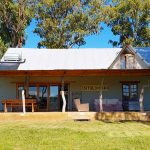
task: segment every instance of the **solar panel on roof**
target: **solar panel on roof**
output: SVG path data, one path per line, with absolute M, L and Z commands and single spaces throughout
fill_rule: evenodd
M 149 63 L 150 63 L 150 47 L 145 47 L 147 48 L 135 48 L 135 50 L 136 50 L 138 54 L 140 54 L 141 57 Z
M 21 61 L 22 58 L 20 54 L 16 53 L 9 53 L 5 55 L 4 56 L 4 61 Z

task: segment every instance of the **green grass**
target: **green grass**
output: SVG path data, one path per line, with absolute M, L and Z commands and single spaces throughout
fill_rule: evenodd
M 124 122 L 106 123 L 98 121 L 84 122 L 68 122 L 64 122 L 36 121 L 6 121 L 0 121 L 0 150 L 59 150 L 116 150 L 150 150 L 150 123 L 134 122 Z

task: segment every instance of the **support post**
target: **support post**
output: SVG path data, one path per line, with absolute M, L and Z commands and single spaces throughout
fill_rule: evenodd
M 150 87 L 150 82 L 148 82 L 148 83 L 142 86 L 140 93 L 140 97 L 139 101 L 140 105 L 140 112 L 143 112 L 144 111 L 143 102 L 144 96 L 144 92 L 145 88 Z
M 144 85 L 141 89 L 139 102 L 140 104 L 140 112 L 143 112 L 143 103 L 144 91 Z
M 99 100 L 100 112 L 103 112 L 103 108 L 102 99 L 103 98 L 102 93 L 103 95 L 102 91 L 103 93 L 103 84 L 104 80 L 103 78 L 101 82 L 100 93 Z
M 23 109 L 23 113 L 25 114 L 26 113 L 25 104 L 25 93 L 23 89 L 22 92 L 22 97 Z
M 6 114 L 7 110 L 7 105 L 5 101 L 4 107 L 4 111 Z
M 148 87 L 150 87 L 150 82 L 148 82 L 148 83 L 142 86 L 140 94 L 140 101 L 139 99 L 140 105 L 140 112 L 143 112 L 144 110 L 143 104 L 144 94 L 144 89 Z
M 65 112 L 66 108 L 66 101 L 64 89 L 64 78 L 62 78 L 62 83 L 61 90 L 61 94 L 63 102 L 62 112 Z
M 30 96 L 28 94 L 29 80 L 30 79 L 29 76 L 25 76 L 25 82 L 24 86 L 25 90 L 25 97 L 26 97 Z

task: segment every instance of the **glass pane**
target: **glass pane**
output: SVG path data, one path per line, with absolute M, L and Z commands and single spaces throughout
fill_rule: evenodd
M 129 89 L 123 89 L 123 93 L 129 93 Z
M 129 85 L 123 85 L 123 89 L 127 88 L 128 89 L 129 89 Z
M 129 93 L 123 93 L 123 96 L 129 96 Z
M 22 91 L 24 88 L 24 86 L 18 86 L 18 98 L 21 99 L 22 99 Z
M 128 105 L 130 97 L 129 96 L 130 94 L 129 89 L 130 89 L 128 84 L 124 84 L 123 86 L 122 84 L 123 88 L 122 95 L 123 95 L 122 99 L 123 97 L 122 102 L 123 110 L 126 110 L 124 111 L 128 110 Z
M 131 89 L 137 89 L 137 85 L 133 84 L 132 86 L 131 84 Z
M 29 98 L 36 98 L 37 94 L 37 90 L 36 86 L 29 86 Z
M 134 67 L 134 57 L 132 56 L 128 56 L 128 61 L 127 59 L 128 64 L 126 65 L 128 65 L 128 69 L 133 69 Z
M 39 89 L 39 109 L 46 109 L 47 107 L 47 97 L 48 95 L 47 86 L 40 86 Z
M 50 101 L 49 106 L 50 110 L 58 110 L 59 109 L 59 105 L 58 107 L 59 103 L 58 104 L 59 96 L 59 87 L 57 86 L 50 86 Z
M 123 85 L 123 96 L 125 94 L 129 96 L 129 85 Z
M 137 85 L 135 84 L 131 84 L 130 87 L 131 87 L 130 94 L 130 101 L 137 101 L 138 99 Z

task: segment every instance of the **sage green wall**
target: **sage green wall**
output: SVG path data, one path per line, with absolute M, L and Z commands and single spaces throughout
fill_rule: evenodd
M 103 92 L 103 98 L 106 99 L 117 99 L 122 100 L 122 84 L 119 82 L 124 81 L 140 81 L 138 85 L 138 94 L 140 97 L 140 92 L 142 85 L 143 85 L 147 84 L 150 80 L 148 77 L 132 77 L 128 76 L 122 77 L 110 76 L 112 77 L 82 77 L 74 78 L 74 80 L 75 82 L 71 84 L 70 88 L 72 93 L 75 93 L 78 97 L 80 96 L 82 102 L 86 102 L 90 103 L 90 109 L 93 110 L 94 108 L 94 100 L 99 98 L 99 92 L 81 92 L 81 89 L 80 89 L 82 85 L 88 85 L 92 84 L 101 85 L 101 82 L 103 78 L 104 80 L 104 84 L 108 85 L 109 89 L 108 90 Z M 146 88 L 145 87 L 144 98 L 144 110 L 150 110 L 150 87 Z M 71 96 L 72 100 L 74 98 L 71 93 L 72 98 Z
M 98 91 L 82 91 L 81 93 L 81 89 L 80 89 L 82 85 L 101 85 L 102 80 L 104 79 L 104 84 L 108 85 L 109 89 L 107 91 L 103 91 L 103 98 L 105 99 L 110 98 L 108 99 L 116 98 L 121 99 L 121 90 L 120 85 L 121 87 L 120 83 L 118 83 L 117 79 L 113 80 L 111 79 L 113 78 L 103 77 L 105 78 L 99 77 L 81 77 L 75 80 L 77 81 L 75 83 L 71 85 L 71 89 L 72 89 L 71 91 L 75 92 L 75 91 L 80 93 L 81 95 L 81 102 L 85 103 L 86 102 L 90 103 L 90 110 L 94 110 L 94 101 L 95 99 L 99 99 L 100 92 Z
M 103 78 L 104 80 L 104 84 L 108 85 L 109 89 L 107 91 L 103 91 L 103 98 L 106 99 L 122 99 L 122 89 L 120 81 L 140 81 L 139 86 L 139 91 L 138 93 L 140 94 L 141 85 L 149 83 L 147 82 L 150 81 L 148 77 L 132 77 L 128 76 L 124 77 L 118 76 L 119 77 L 114 76 L 108 77 L 109 76 L 105 77 L 66 77 L 64 78 L 65 82 L 71 83 L 70 84 L 69 89 L 70 87 L 69 98 L 69 106 L 68 104 L 69 110 L 72 110 L 73 104 L 73 98 L 79 97 L 81 98 L 81 102 L 85 103 L 86 102 L 90 103 L 90 109 L 93 110 L 94 110 L 94 100 L 99 98 L 99 92 L 89 92 L 81 91 L 81 86 L 84 85 L 101 85 L 101 82 Z M 16 98 L 16 82 L 23 82 L 25 81 L 25 77 L 0 77 L 0 100 L 1 100 L 3 95 L 5 99 Z M 30 77 L 30 82 L 52 82 L 52 83 L 56 82 L 61 82 L 61 77 Z M 144 110 L 150 110 L 150 87 L 146 88 L 145 87 L 144 98 Z M 2 106 L 0 102 L 0 110 L 2 110 Z
M 13 83 L 14 79 L 15 78 L 4 78 L 0 77 L 0 100 L 2 99 L 2 95 L 5 99 L 9 99 L 12 98 L 12 99 L 16 97 L 16 84 Z M 2 105 L 0 101 L 0 109 L 1 111 L 2 109 Z

